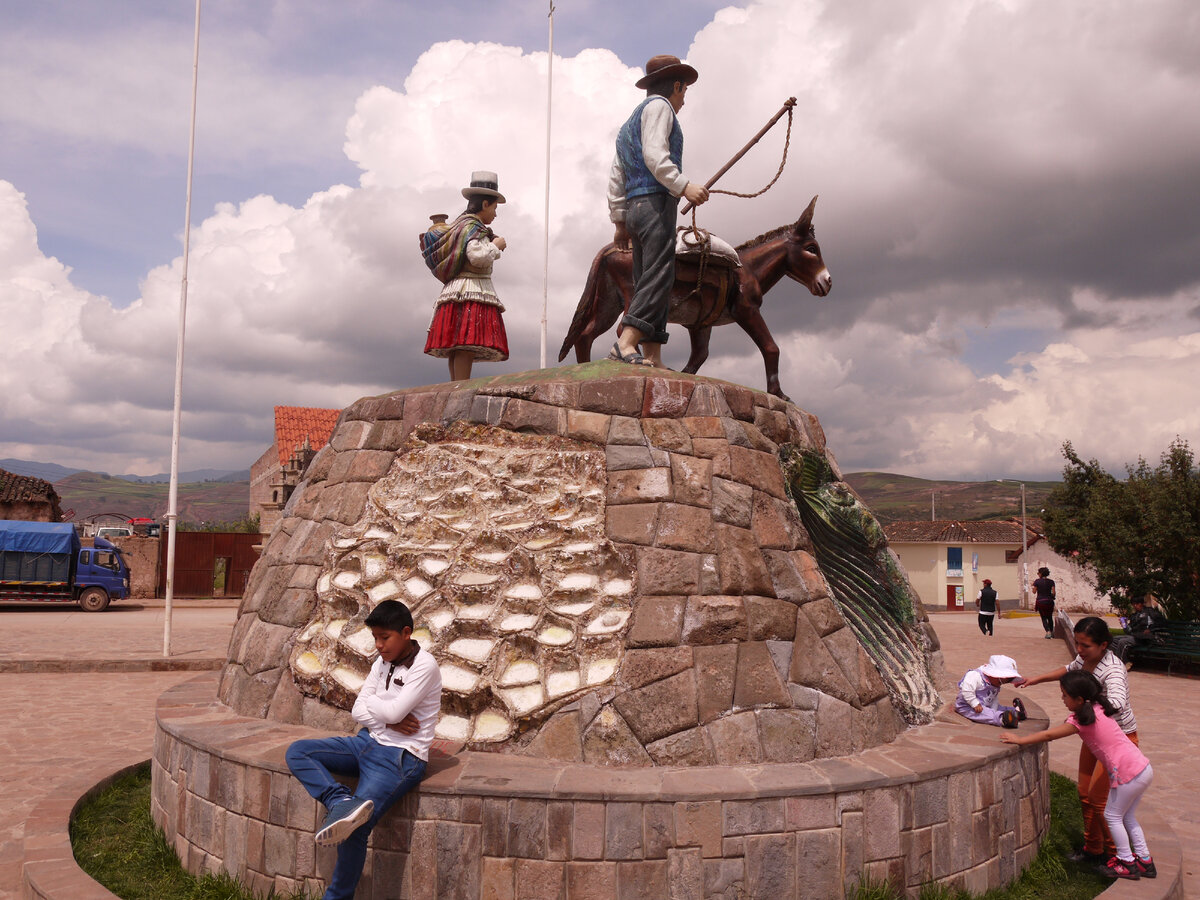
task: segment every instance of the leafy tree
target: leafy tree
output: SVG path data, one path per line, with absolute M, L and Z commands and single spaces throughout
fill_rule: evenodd
M 1153 468 L 1143 457 L 1134 465 L 1126 465 L 1126 478 L 1121 481 L 1105 471 L 1095 459 L 1083 461 L 1068 440 L 1061 449 L 1067 463 L 1063 471 L 1063 484 L 1050 493 L 1044 517 L 1047 540 L 1056 551 L 1094 569 L 1098 590 L 1110 593 L 1117 606 L 1126 607 L 1130 597 L 1150 593 L 1161 603 L 1170 619 L 1200 619 L 1200 474 L 1188 443 L 1177 436 Z

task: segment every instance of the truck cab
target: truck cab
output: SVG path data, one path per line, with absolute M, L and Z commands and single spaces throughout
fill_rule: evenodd
M 111 600 L 123 599 L 129 597 L 130 583 L 129 569 L 119 548 L 101 536 L 90 540 L 84 539 L 81 543 L 75 574 L 75 593 L 80 607 L 89 611 L 102 611 Z M 98 591 L 103 591 L 106 599 L 101 600 Z

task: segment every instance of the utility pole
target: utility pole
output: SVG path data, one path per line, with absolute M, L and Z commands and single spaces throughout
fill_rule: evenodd
M 1028 532 L 1026 522 L 1026 506 L 1025 485 L 1023 481 L 1020 486 L 1021 490 L 1022 543 L 1021 559 L 1022 563 L 1022 594 L 1021 607 L 1025 608 L 1029 601 L 1028 562 L 1027 558 L 1028 544 Z
M 1021 567 L 1021 595 L 1019 607 L 1023 609 L 1029 608 L 1029 587 L 1027 554 L 1029 542 L 1029 534 L 1027 526 L 1026 509 L 1026 491 L 1024 482 L 1019 482 L 1015 479 L 995 479 L 999 483 L 1016 483 L 1020 485 L 1021 497 L 1021 549 L 1020 553 Z

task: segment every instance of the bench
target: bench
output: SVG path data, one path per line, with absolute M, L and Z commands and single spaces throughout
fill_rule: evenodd
M 1129 661 L 1160 660 L 1167 662 L 1169 674 L 1173 664 L 1181 661 L 1188 664 L 1200 664 L 1200 622 L 1168 621 L 1151 629 L 1155 640 L 1148 642 L 1139 642 L 1129 649 Z

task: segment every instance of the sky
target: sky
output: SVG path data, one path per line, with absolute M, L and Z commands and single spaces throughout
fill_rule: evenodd
M 814 224 L 834 285 L 825 299 L 787 281 L 767 294 L 762 313 L 782 349 L 781 383 L 793 401 L 819 418 L 843 471 L 878 470 L 936 479 L 1057 478 L 1063 441 L 1115 471 L 1142 455 L 1154 462 L 1176 435 L 1200 446 L 1200 13 L 1193 0 L 1144 0 L 1135 16 L 1113 0 L 760 0 L 730 5 L 704 0 L 559 0 L 554 16 L 548 356 L 553 365 L 595 252 L 612 238 L 604 192 L 616 130 L 641 98 L 634 84 L 652 54 L 679 54 L 700 71 L 682 112 L 685 175 L 703 183 L 792 96 L 798 98 L 787 167 L 777 186 L 755 200 L 717 196 L 699 210 L 698 224 L 734 244 L 791 221 L 818 195 Z M 513 0 L 431 5 L 398 0 L 206 0 L 202 11 L 180 468 L 245 469 L 271 443 L 274 405 L 344 408 L 360 397 L 445 381 L 446 363 L 420 353 L 438 288 L 415 246 L 432 212 L 458 213 L 471 171 L 493 169 L 507 198 L 494 227 L 509 243 L 493 274 L 506 311 L 512 359 L 475 367 L 479 375 L 538 368 L 542 296 L 548 3 Z M 152 474 L 169 468 L 184 225 L 194 6 L 188 2 L 42 0 L 0 13 L 0 455 L 117 473 Z M 764 388 L 763 362 L 748 336 L 732 325 L 717 329 L 703 374 Z M 785 136 L 782 122 L 717 185 L 744 193 L 759 190 L 777 170 Z M 687 333 L 676 325 L 664 353 L 668 366 L 686 362 Z

